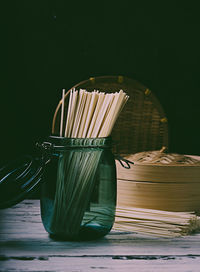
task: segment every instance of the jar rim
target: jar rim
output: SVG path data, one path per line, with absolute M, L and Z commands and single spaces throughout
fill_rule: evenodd
M 51 135 L 47 138 L 47 140 L 40 146 L 43 147 L 43 148 L 52 152 L 57 151 L 62 151 L 73 148 L 111 148 L 112 146 L 112 139 L 109 135 L 109 137 L 89 138 L 72 138 L 62 137 Z
M 86 137 L 88 138 L 84 137 L 85 138 L 78 137 L 80 138 L 76 137 L 65 137 L 52 134 L 53 135 L 49 135 L 49 138 L 54 139 L 62 140 L 69 139 L 78 139 L 76 140 L 80 139 L 78 140 L 82 139 L 86 140 L 86 139 L 90 140 L 88 139 L 111 139 L 111 136 L 103 137 Z

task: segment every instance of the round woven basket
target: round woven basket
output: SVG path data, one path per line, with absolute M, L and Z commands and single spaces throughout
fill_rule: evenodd
M 146 150 L 154 150 L 162 148 L 163 146 L 168 147 L 168 125 L 166 116 L 161 105 L 153 93 L 146 87 L 137 81 L 123 76 L 103 76 L 88 79 L 77 84 L 70 89 L 85 89 L 89 91 L 97 90 L 107 92 L 115 92 L 121 90 L 121 89 L 129 95 L 129 99 L 118 119 L 114 127 L 111 135 L 115 146 L 115 152 L 121 155 L 131 154 Z M 55 111 L 52 127 L 52 133 L 58 135 L 59 135 L 59 131 L 61 103 L 60 101 Z M 65 96 L 66 101 L 65 105 L 68 105 L 67 100 L 69 97 L 69 90 Z

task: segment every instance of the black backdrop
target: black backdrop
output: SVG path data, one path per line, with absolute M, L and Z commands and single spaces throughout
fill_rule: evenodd
M 170 135 L 170 151 L 191 154 L 200 154 L 199 125 L 200 104 L 199 100 L 200 82 L 199 70 L 200 64 L 200 41 L 199 36 L 200 24 L 198 10 L 198 6 L 186 4 L 168 6 L 161 0 L 159 5 L 151 1 L 63 1 L 59 0 L 49 1 L 32 0 L 28 1 L 9 1 L 1 10 L 3 18 L 1 37 L 2 50 L 0 103 L 1 133 L 0 138 L 1 150 L 0 163 L 2 164 L 22 154 L 29 154 L 33 153 L 35 143 L 39 137 L 43 138 L 50 133 L 52 119 L 55 108 L 61 95 L 61 88 L 69 89 L 75 84 L 92 76 L 109 75 L 123 75 L 136 79 L 150 88 L 159 99 L 165 111 L 169 121 Z

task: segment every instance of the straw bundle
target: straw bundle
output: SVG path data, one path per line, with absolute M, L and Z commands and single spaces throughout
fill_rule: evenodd
M 80 229 L 84 217 L 84 224 L 88 221 L 84 215 L 87 207 L 95 184 L 95 178 L 97 170 L 102 153 L 102 149 L 83 150 L 84 144 L 90 146 L 94 142 L 94 138 L 105 137 L 109 136 L 116 120 L 120 112 L 127 101 L 128 97 L 121 89 L 121 91 L 110 94 L 94 91 L 91 93 L 81 89 L 80 91 L 75 90 L 71 90 L 67 110 L 66 116 L 64 116 L 64 103 L 65 93 L 63 90 L 61 114 L 60 136 L 71 138 L 79 138 L 76 140 L 74 139 L 74 144 L 79 143 L 80 147 L 72 150 L 62 154 L 59 159 L 57 180 L 53 215 L 51 225 L 51 230 L 65 236 L 73 237 L 77 235 Z M 89 222 L 92 218 L 88 219 Z

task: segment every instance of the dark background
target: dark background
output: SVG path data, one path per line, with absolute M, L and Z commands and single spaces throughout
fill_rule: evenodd
M 171 6 L 165 5 L 166 1 L 160 1 L 160 4 L 150 1 L 63 1 L 59 0 L 51 1 L 31 0 L 29 1 L 8 1 L 5 7 L 1 7 L 3 23 L 1 33 L 1 54 L 2 76 L 0 94 L 0 113 L 1 129 L 0 142 L 1 146 L 0 161 L 1 165 L 22 154 L 30 154 L 34 152 L 34 144 L 37 140 L 50 134 L 53 113 L 60 98 L 62 88 L 69 89 L 75 84 L 92 76 L 109 75 L 124 75 L 138 80 L 152 90 L 159 100 L 163 107 L 169 120 L 170 138 L 170 151 L 188 154 L 200 154 L 199 125 L 200 104 L 199 100 L 200 84 L 199 70 L 200 66 L 200 33 L 199 8 L 193 2 L 179 5 L 175 3 Z

